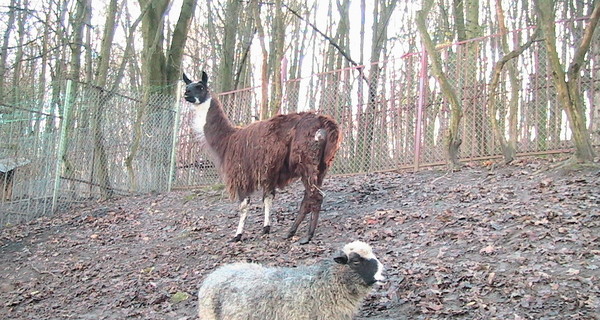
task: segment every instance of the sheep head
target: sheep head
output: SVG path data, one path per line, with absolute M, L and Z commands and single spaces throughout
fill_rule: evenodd
M 208 87 L 208 77 L 207 75 L 203 70 L 202 75 L 202 81 L 194 82 L 187 77 L 185 73 L 183 73 L 183 79 L 186 84 L 185 92 L 184 97 L 187 101 L 192 103 L 201 104 L 210 98 Z
M 383 274 L 383 266 L 375 256 L 370 246 L 364 242 L 358 241 L 353 242 L 345 245 L 343 249 L 334 257 L 334 261 L 337 263 L 346 265 L 360 276 L 365 282 L 369 286 L 384 280 Z

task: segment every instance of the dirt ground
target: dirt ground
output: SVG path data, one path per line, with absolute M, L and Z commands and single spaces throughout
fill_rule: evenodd
M 304 246 L 283 238 L 295 215 L 302 191 L 297 183 L 278 194 L 274 206 L 272 235 L 261 236 L 262 218 L 260 202 L 255 200 L 241 244 L 227 242 L 234 236 L 237 219 L 236 207 L 218 188 L 137 196 L 86 205 L 56 215 L 0 230 L 0 319 L 196 319 L 195 293 L 203 277 L 218 265 L 235 261 L 250 261 L 279 266 L 295 266 L 329 258 L 345 243 L 357 239 L 370 243 L 386 268 L 387 283 L 376 288 L 363 304 L 356 319 L 600 319 L 600 165 L 557 170 L 558 162 L 526 158 L 508 166 L 469 165 L 457 172 L 434 170 L 415 173 L 385 173 L 327 178 L 324 187 L 326 194 L 319 226 L 313 242 Z M 300 236 L 307 230 L 305 222 L 298 231 Z

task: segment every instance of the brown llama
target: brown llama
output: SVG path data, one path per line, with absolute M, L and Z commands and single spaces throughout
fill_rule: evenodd
M 311 213 L 308 233 L 299 243 L 306 244 L 311 240 L 316 229 L 323 199 L 321 188 L 325 176 L 340 145 L 341 136 L 337 123 L 330 117 L 309 112 L 305 112 L 276 116 L 270 119 L 256 122 L 244 127 L 233 126 L 223 110 L 218 98 L 210 93 L 207 74 L 202 71 L 202 80 L 198 82 L 191 82 L 184 73 L 183 78 L 186 84 L 185 99 L 195 104 L 194 117 L 194 128 L 212 155 L 223 178 L 231 198 L 240 202 L 239 207 L 241 214 L 234 241 L 240 241 L 249 207 L 250 195 L 259 189 L 263 191 L 264 218 L 263 234 L 270 233 L 270 212 L 276 188 L 283 188 L 300 177 L 305 189 L 299 212 L 286 237 L 291 238 L 308 213 Z

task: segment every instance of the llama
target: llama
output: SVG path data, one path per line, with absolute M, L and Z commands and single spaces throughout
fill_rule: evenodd
M 245 222 L 248 212 L 251 194 L 262 189 L 264 209 L 263 235 L 270 233 L 270 212 L 276 188 L 282 188 L 294 181 L 300 179 L 305 189 L 299 211 L 285 239 L 292 238 L 307 214 L 311 213 L 307 236 L 300 240 L 301 245 L 308 243 L 314 235 L 317 225 L 323 199 L 321 188 L 325 176 L 341 143 L 341 135 L 337 123 L 331 117 L 310 112 L 305 112 L 276 116 L 270 119 L 256 122 L 244 127 L 233 126 L 223 110 L 219 100 L 209 91 L 207 74 L 202 71 L 202 80 L 194 83 L 183 73 L 183 79 L 186 84 L 185 99 L 195 104 L 194 117 L 194 129 L 213 157 L 219 169 L 231 198 L 239 202 L 240 218 L 233 242 L 241 241 Z

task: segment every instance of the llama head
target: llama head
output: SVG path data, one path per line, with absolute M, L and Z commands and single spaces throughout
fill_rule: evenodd
M 192 103 L 201 104 L 210 98 L 208 87 L 208 77 L 207 75 L 203 70 L 202 75 L 202 80 L 197 82 L 193 82 L 187 77 L 185 73 L 183 73 L 183 79 L 186 84 L 185 92 L 184 97 L 187 101 Z
M 347 265 L 363 279 L 366 285 L 370 286 L 374 284 L 384 281 L 383 272 L 383 266 L 374 254 L 371 247 L 366 243 L 359 241 L 355 241 L 345 245 L 342 250 L 334 257 L 334 261 L 340 264 Z

